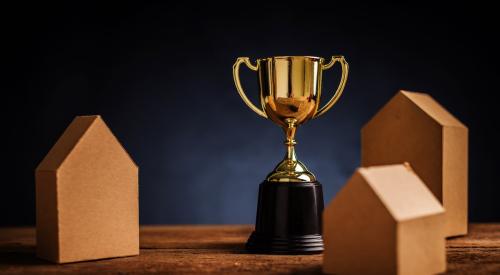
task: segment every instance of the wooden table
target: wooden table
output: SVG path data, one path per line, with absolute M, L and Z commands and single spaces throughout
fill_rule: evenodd
M 193 226 L 142 226 L 141 231 L 141 255 L 134 257 L 119 258 L 59 265 L 49 263 L 35 257 L 35 228 L 0 228 L 0 274 L 67 273 L 146 273 L 150 272 L 173 273 L 274 273 L 321 273 L 322 255 L 303 255 L 299 256 L 247 254 L 244 250 L 244 244 L 253 227 L 245 225 Z M 469 236 L 447 240 L 447 249 L 448 272 L 458 274 L 488 274 L 495 273 L 500 274 L 500 224 L 471 224 Z

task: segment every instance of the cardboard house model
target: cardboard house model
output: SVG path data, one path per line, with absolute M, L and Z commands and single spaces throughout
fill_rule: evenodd
M 366 168 L 359 168 L 326 208 L 323 214 L 323 234 L 325 245 L 323 269 L 324 273 L 347 274 L 432 274 L 446 271 L 446 259 L 444 225 L 444 210 L 439 202 L 415 173 L 408 166 L 401 165 L 378 166 Z
M 58 263 L 63 263 L 139 254 L 138 184 L 138 168 L 131 158 L 103 121 L 100 116 L 77 116 L 36 169 L 36 215 L 37 237 L 37 256 Z
M 468 128 L 449 113 L 438 103 L 427 94 L 410 92 L 400 91 L 361 129 L 361 160 L 362 166 L 384 165 L 409 162 L 418 175 L 443 205 L 446 211 L 446 236 L 466 235 L 467 231 L 468 183 Z

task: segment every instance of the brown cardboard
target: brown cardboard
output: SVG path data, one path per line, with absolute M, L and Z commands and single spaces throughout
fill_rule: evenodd
M 63 263 L 135 255 L 139 254 L 138 186 L 138 168 L 130 157 L 106 125 L 100 116 L 77 116 L 36 169 L 37 256 L 58 263 Z
M 404 164 L 364 168 L 359 168 L 326 208 L 323 214 L 323 234 L 325 245 L 325 249 L 323 257 L 323 269 L 324 273 L 347 274 L 431 274 L 446 271 L 444 223 L 444 209 L 431 192 L 416 174 Z
M 384 165 L 409 162 L 419 176 L 443 205 L 446 210 L 446 236 L 455 236 L 467 234 L 467 222 L 468 148 L 468 129 L 427 94 L 400 91 L 361 129 L 361 160 L 362 166 Z

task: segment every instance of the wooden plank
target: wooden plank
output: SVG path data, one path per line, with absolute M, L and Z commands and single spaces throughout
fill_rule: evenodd
M 119 258 L 60 265 L 57 265 L 35 258 L 35 232 L 33 228 L 0 228 L 0 274 L 28 274 L 49 273 L 66 274 L 82 272 L 87 273 L 141 273 L 152 272 L 175 273 L 261 273 L 265 274 L 286 273 L 321 273 L 322 255 L 304 255 L 296 256 L 247 254 L 244 250 L 244 244 L 253 227 L 245 225 L 231 225 L 197 226 L 189 225 L 185 226 L 142 226 L 140 235 L 141 247 L 141 255 L 134 257 Z M 500 224 L 471 224 L 469 236 L 450 239 L 447 243 L 448 274 L 483 274 L 500 273 Z

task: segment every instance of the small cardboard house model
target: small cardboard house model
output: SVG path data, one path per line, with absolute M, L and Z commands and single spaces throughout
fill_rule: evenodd
M 364 126 L 361 132 L 361 166 L 383 165 L 409 162 L 414 170 L 442 204 L 446 210 L 446 236 L 455 236 L 467 234 L 468 180 L 468 129 L 427 94 L 410 92 L 400 91 Z
M 444 225 L 444 210 L 439 202 L 415 173 L 407 166 L 401 164 L 363 168 L 359 168 L 326 208 L 323 214 L 323 234 L 325 245 L 323 269 L 324 273 L 349 274 L 432 274 L 446 271 L 446 259 Z
M 100 116 L 77 116 L 36 169 L 36 204 L 37 256 L 57 263 L 62 263 L 134 255 L 139 255 L 138 183 L 138 168 L 131 158 L 103 121 Z

